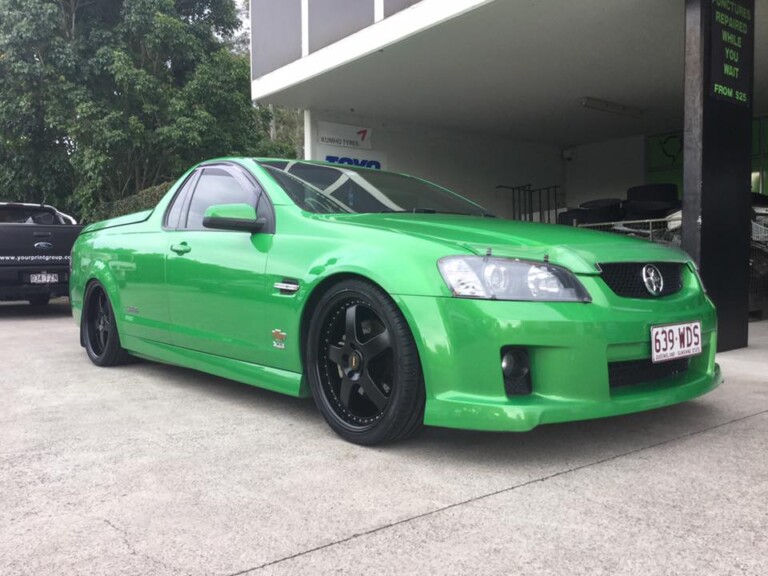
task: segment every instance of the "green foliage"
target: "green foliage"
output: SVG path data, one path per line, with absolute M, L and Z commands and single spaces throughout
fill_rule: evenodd
M 166 194 L 174 182 L 166 182 L 146 189 L 138 193 L 113 202 L 102 204 L 99 208 L 93 215 L 92 220 L 98 220 L 112 218 L 146 210 L 153 209 L 156 205 Z
M 0 0 L 0 141 L 0 194 L 4 198 L 55 203 L 85 218 L 94 218 L 105 204 L 113 203 L 160 183 L 173 180 L 191 165 L 206 158 L 230 155 L 291 154 L 293 145 L 268 139 L 270 113 L 251 106 L 248 56 L 227 49 L 239 25 L 235 0 Z
M 271 136 L 273 140 L 280 144 L 283 150 L 289 151 L 290 157 L 302 158 L 304 154 L 304 115 L 303 110 L 279 107 L 274 107 L 271 122 Z
M 19 0 L 1 0 L 0 5 L 0 113 L 0 196 L 25 201 L 38 201 L 48 198 L 58 198 L 73 185 L 74 174 L 67 156 L 68 147 L 66 127 L 62 119 L 69 107 L 69 96 L 59 88 L 69 88 L 65 74 L 73 68 L 72 52 L 62 38 L 52 33 L 58 26 L 58 11 L 54 5 L 37 2 L 23 2 Z

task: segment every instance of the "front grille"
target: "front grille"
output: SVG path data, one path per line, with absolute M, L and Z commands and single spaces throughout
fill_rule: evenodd
M 611 389 L 655 381 L 676 375 L 685 373 L 689 367 L 689 359 L 684 358 L 655 364 L 649 359 L 618 362 L 612 362 L 608 364 L 609 374 L 609 385 Z
M 620 263 L 600 264 L 601 277 L 613 292 L 619 296 L 629 298 L 642 298 L 646 299 L 667 296 L 678 292 L 683 288 L 682 277 L 682 272 L 684 264 L 660 262 L 652 263 Z M 663 289 L 658 296 L 652 295 L 646 287 L 643 278 L 643 269 L 647 264 L 652 264 L 658 269 L 663 278 Z

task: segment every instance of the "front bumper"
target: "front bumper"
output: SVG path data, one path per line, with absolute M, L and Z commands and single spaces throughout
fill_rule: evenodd
M 427 393 L 425 424 L 466 429 L 506 431 L 527 431 L 541 424 L 599 418 L 653 409 L 692 399 L 714 389 L 722 380 L 719 367 L 715 362 L 716 340 L 716 317 L 714 307 L 691 280 L 677 295 L 651 300 L 629 299 L 617 297 L 596 277 L 581 277 L 593 298 L 593 303 L 536 303 L 400 296 L 396 298 L 414 333 L 420 355 Z M 609 363 L 651 358 L 650 330 L 653 325 L 687 322 L 698 319 L 702 323 L 703 351 L 691 359 L 687 372 L 655 381 L 617 388 L 609 386 Z M 501 349 L 507 345 L 527 348 L 531 364 L 532 393 L 524 396 L 507 396 L 501 370 Z

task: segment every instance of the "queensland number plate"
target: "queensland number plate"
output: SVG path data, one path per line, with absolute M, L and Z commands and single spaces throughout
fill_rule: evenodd
M 702 348 L 701 321 L 651 327 L 652 362 L 656 363 L 701 354 Z
M 58 283 L 58 274 L 44 273 L 40 273 L 36 274 L 30 274 L 30 283 L 35 284 L 39 284 Z

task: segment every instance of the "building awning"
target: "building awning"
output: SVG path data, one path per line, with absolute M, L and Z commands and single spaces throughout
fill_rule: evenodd
M 543 2 L 531 0 L 426 0 L 252 82 L 254 101 L 308 109 L 335 111 L 464 131 L 513 136 L 518 139 L 567 145 L 599 141 L 628 135 L 680 130 L 683 122 L 684 42 L 685 3 L 666 0 Z M 755 115 L 768 115 L 768 1 L 757 0 L 754 108 Z

